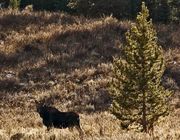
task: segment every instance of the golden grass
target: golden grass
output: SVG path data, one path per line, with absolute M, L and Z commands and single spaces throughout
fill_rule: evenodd
M 180 44 L 178 36 L 180 32 L 179 25 L 156 25 L 158 33 L 159 43 L 164 47 L 167 66 L 162 83 L 165 87 L 174 91 L 174 95 L 171 102 L 172 110 L 170 115 L 160 121 L 155 128 L 154 139 L 147 134 L 139 133 L 133 130 L 128 132 L 121 129 L 118 120 L 107 111 L 111 103 L 107 87 L 108 82 L 111 77 L 110 70 L 113 56 L 119 56 L 121 52 L 121 48 L 124 43 L 124 34 L 129 27 L 131 21 L 119 21 L 111 17 L 105 17 L 98 19 L 89 19 L 82 17 L 77 17 L 62 13 L 38 12 L 23 12 L 9 10 L 3 11 L 1 9 L 0 14 L 0 140 L 12 139 L 34 140 L 42 139 L 44 140 L 63 139 L 67 140 L 80 139 L 76 130 L 71 131 L 68 129 L 53 129 L 49 132 L 45 131 L 47 127 L 43 126 L 41 118 L 36 112 L 34 98 L 38 100 L 43 100 L 48 104 L 52 105 L 63 111 L 68 111 L 72 110 L 80 113 L 81 121 L 81 125 L 84 132 L 84 139 L 91 140 L 117 140 L 115 139 L 131 140 L 158 139 L 156 140 L 172 139 L 176 140 L 180 139 L 180 111 L 179 106 L 180 68 Z

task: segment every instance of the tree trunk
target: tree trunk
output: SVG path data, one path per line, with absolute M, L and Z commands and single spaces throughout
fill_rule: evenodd
M 142 116 L 142 120 L 143 132 L 147 133 L 147 125 L 146 112 L 146 97 L 144 89 L 143 91 L 143 105 Z

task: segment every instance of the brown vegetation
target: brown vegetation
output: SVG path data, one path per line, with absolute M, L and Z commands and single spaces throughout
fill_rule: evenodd
M 80 113 L 80 117 L 82 121 L 82 128 L 84 131 L 86 139 L 120 139 L 150 139 L 150 136 L 136 132 L 127 132 L 120 129 L 118 120 L 112 115 L 107 110 L 111 103 L 110 97 L 106 87 L 111 76 L 110 70 L 113 56 L 118 56 L 121 52 L 121 48 L 124 42 L 124 34 L 129 27 L 131 21 L 119 21 L 111 17 L 106 17 L 98 19 L 89 19 L 82 17 L 78 17 L 72 16 L 62 13 L 38 12 L 26 13 L 11 10 L 5 11 L 1 10 L 0 13 L 0 139 L 14 139 L 18 138 L 27 139 L 69 139 L 79 139 L 78 131 L 61 130 L 55 129 L 50 132 L 46 132 L 42 124 L 42 121 L 35 108 L 34 99 L 43 100 L 48 104 L 52 105 L 63 111 L 76 111 Z M 162 83 L 165 87 L 174 91 L 174 95 L 172 101 L 172 113 L 167 117 L 162 119 L 155 128 L 155 139 L 180 139 L 180 122 L 179 118 L 180 114 L 179 103 L 180 93 L 179 89 L 180 85 L 180 41 L 178 37 L 180 30 L 179 25 L 156 25 L 158 33 L 159 43 L 164 47 L 167 64 L 167 68 L 164 75 Z

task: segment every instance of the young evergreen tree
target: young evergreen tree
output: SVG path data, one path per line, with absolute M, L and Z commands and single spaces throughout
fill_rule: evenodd
M 115 58 L 113 65 L 113 79 L 110 85 L 110 90 L 112 97 L 113 102 L 110 110 L 117 118 L 121 120 L 121 125 L 123 128 L 127 128 L 131 125 L 136 125 L 140 127 L 142 132 L 148 132 L 153 129 L 154 124 L 156 123 L 160 116 L 164 116 L 168 114 L 168 100 L 171 94 L 161 86 L 161 78 L 164 72 L 165 68 L 165 63 L 161 46 L 157 45 L 157 35 L 155 30 L 153 27 L 152 21 L 148 19 L 149 17 L 149 12 L 143 1 L 142 5 L 142 9 L 136 19 L 136 24 L 132 24 L 131 28 L 126 34 L 126 39 L 127 45 L 123 49 L 123 53 L 122 58 Z
M 20 6 L 20 0 L 10 0 L 9 3 L 9 7 L 13 9 L 18 9 Z

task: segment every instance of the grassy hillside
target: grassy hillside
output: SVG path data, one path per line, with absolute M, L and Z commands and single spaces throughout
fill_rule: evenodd
M 36 111 L 34 99 L 42 100 L 48 104 L 54 106 L 62 111 L 75 111 L 79 113 L 81 118 L 81 125 L 85 134 L 84 139 L 90 140 L 95 139 L 107 140 L 132 139 L 152 139 L 149 135 L 138 133 L 139 132 L 121 130 L 118 120 L 108 112 L 108 108 L 111 102 L 107 87 L 108 82 L 111 78 L 111 74 L 110 70 L 113 57 L 121 55 L 121 49 L 124 43 L 124 34 L 130 26 L 131 21 L 119 21 L 111 17 L 105 17 L 98 19 L 89 19 L 82 17 L 71 16 L 63 13 L 35 12 L 20 12 L 8 10 L 4 11 L 0 10 L 0 15 L 0 139 L 21 139 L 25 140 L 56 139 L 68 140 L 75 139 L 80 139 L 76 130 L 71 131 L 67 129 L 61 130 L 57 129 L 47 132 L 42 123 L 42 120 Z M 168 89 L 173 90 L 174 94 L 171 101 L 171 114 L 165 118 L 162 118 L 155 128 L 155 139 L 167 140 L 172 139 L 180 139 L 180 45 L 180 38 L 179 40 L 180 29 L 180 25 L 155 25 L 158 32 L 159 42 L 163 47 L 166 59 L 166 70 L 161 83 Z

